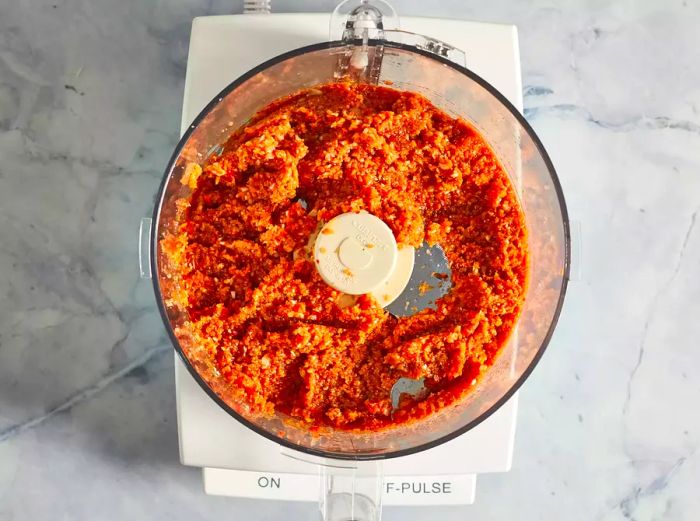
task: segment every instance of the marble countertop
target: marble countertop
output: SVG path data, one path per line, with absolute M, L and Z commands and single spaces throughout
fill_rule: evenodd
M 0 8 L 0 489 L 0 520 L 245 519 L 315 519 L 313 505 L 205 497 L 197 470 L 178 463 L 172 353 L 156 311 L 150 285 L 139 280 L 136 235 L 140 218 L 149 214 L 164 165 L 177 140 L 190 24 L 193 16 L 241 12 L 241 2 L 180 0 L 39 0 L 35 2 L 4 2 Z M 700 143 L 700 3 L 691 1 L 509 0 L 441 1 L 439 10 L 417 0 L 394 2 L 400 13 L 516 23 L 520 32 L 526 114 L 547 147 L 558 170 L 572 217 L 581 223 L 581 280 L 572 283 L 560 324 L 547 354 L 522 390 L 513 471 L 479 478 L 476 503 L 466 511 L 476 519 L 690 520 L 700 513 L 700 406 Z M 272 1 L 277 10 L 331 10 L 335 2 Z M 429 519 L 436 511 L 387 509 L 387 519 Z M 463 519 L 466 513 L 444 510 L 441 519 Z

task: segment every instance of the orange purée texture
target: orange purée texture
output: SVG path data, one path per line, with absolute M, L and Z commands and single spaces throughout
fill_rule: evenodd
M 199 350 L 185 353 L 190 357 L 207 357 L 234 394 L 256 412 L 282 412 L 306 423 L 313 429 L 324 425 L 342 429 L 374 430 L 423 418 L 463 397 L 493 361 L 508 338 L 519 315 L 526 287 L 528 259 L 524 218 L 509 179 L 483 138 L 465 122 L 449 117 L 419 95 L 376 86 L 341 83 L 321 86 L 272 103 L 229 139 L 221 156 L 214 157 L 185 181 L 194 188 L 178 235 L 163 238 L 162 249 L 180 274 L 179 307 L 189 313 L 189 324 L 176 332 L 194 341 Z M 307 250 L 310 236 L 325 222 L 343 212 L 368 210 L 390 226 L 398 242 L 418 247 L 425 241 L 442 245 L 452 268 L 452 291 L 429 309 L 407 318 L 394 318 L 369 296 L 348 299 L 322 281 Z M 429 392 L 418 401 L 404 395 L 399 409 L 392 411 L 390 390 L 399 377 L 424 378 Z

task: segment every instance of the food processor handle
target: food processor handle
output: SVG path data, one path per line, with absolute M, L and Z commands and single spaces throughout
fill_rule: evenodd
M 382 462 L 370 461 L 372 462 L 355 462 L 354 468 L 329 466 L 325 465 L 319 466 L 320 499 L 319 504 L 322 521 L 380 521 L 382 513 L 383 469 Z
M 280 454 L 286 457 L 312 465 L 316 466 L 318 472 L 319 492 L 319 507 L 322 521 L 380 521 L 382 512 L 382 499 L 384 483 L 383 464 L 382 460 L 370 461 L 344 460 L 328 457 L 322 457 L 280 446 Z

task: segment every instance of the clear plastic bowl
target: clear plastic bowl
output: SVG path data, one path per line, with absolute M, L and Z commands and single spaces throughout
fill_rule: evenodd
M 369 460 L 400 456 L 431 448 L 471 429 L 487 418 L 510 398 L 530 374 L 548 344 L 561 309 L 568 279 L 570 250 L 569 225 L 561 188 L 550 160 L 535 133 L 520 113 L 498 91 L 472 72 L 446 59 L 416 47 L 383 41 L 368 41 L 364 47 L 371 61 L 381 58 L 381 67 L 372 72 L 372 78 L 361 76 L 358 81 L 388 82 L 392 88 L 420 93 L 439 108 L 472 124 L 485 138 L 496 153 L 518 191 L 528 226 L 531 258 L 530 284 L 517 330 L 492 367 L 464 400 L 421 421 L 375 433 L 361 433 L 328 429 L 314 435 L 281 415 L 270 417 L 252 414 L 245 405 L 228 396 L 224 385 L 208 366 L 192 364 L 184 354 L 183 348 L 172 328 L 186 318 L 178 310 L 167 307 L 159 242 L 166 232 L 177 229 L 175 200 L 188 196 L 188 189 L 179 182 L 188 161 L 202 162 L 254 114 L 272 101 L 302 89 L 333 81 L 337 78 L 339 63 L 346 61 L 354 46 L 338 41 L 308 46 L 279 56 L 257 67 L 229 85 L 199 115 L 180 141 L 167 167 L 155 211 L 151 239 L 151 257 L 154 287 L 161 313 L 172 342 L 192 375 L 213 400 L 237 420 L 262 435 L 280 444 L 312 455 L 336 459 Z

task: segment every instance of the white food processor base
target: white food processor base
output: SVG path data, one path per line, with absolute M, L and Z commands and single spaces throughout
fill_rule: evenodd
M 176 355 L 176 389 L 180 458 L 183 465 L 203 467 L 204 487 L 207 494 L 276 500 L 317 501 L 319 497 L 319 476 L 317 466 L 289 456 L 291 452 L 246 428 L 221 409 L 199 386 Z M 182 131 L 186 129 L 205 105 L 228 84 L 244 73 L 274 56 L 299 47 L 328 40 L 329 14 L 274 14 L 270 15 L 238 15 L 197 18 L 193 21 L 183 104 Z M 420 453 L 384 461 L 383 505 L 469 505 L 475 500 L 476 474 L 507 471 L 511 468 L 518 399 L 516 394 L 494 414 L 474 429 L 444 444 Z M 466 54 L 467 67 L 488 81 L 522 111 L 522 95 L 517 30 L 515 26 L 433 18 L 401 17 L 401 29 L 438 38 L 463 50 Z

